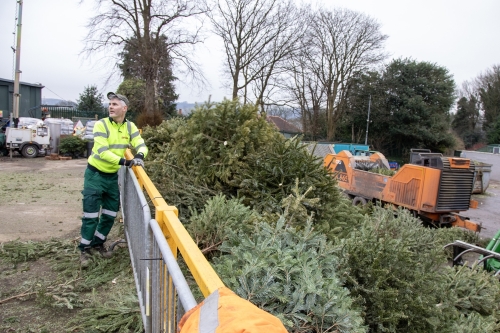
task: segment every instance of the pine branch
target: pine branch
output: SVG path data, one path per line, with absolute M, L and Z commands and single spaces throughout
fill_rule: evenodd
M 24 292 L 24 293 L 13 296 L 10 297 L 2 300 L 0 300 L 0 304 L 6 303 L 7 302 L 11 300 L 23 297 L 32 295 L 37 293 L 36 291 L 34 292 Z

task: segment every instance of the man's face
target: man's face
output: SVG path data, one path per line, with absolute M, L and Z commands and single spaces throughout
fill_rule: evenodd
M 127 110 L 127 106 L 124 106 L 122 101 L 116 98 L 114 98 L 109 101 L 109 113 L 110 117 L 114 119 L 123 120 L 125 116 Z

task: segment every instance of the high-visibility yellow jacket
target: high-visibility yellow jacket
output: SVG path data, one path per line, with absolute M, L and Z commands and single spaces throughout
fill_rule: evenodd
M 181 319 L 178 326 L 178 332 L 183 333 L 201 333 L 205 332 L 222 333 L 287 333 L 286 329 L 278 318 L 260 309 L 248 301 L 238 296 L 226 287 L 221 287 L 210 295 L 201 303 L 186 313 Z
M 127 148 L 131 148 L 135 149 L 137 153 L 141 153 L 146 157 L 148 150 L 135 124 L 127 120 L 120 124 L 117 123 L 110 117 L 99 120 L 95 123 L 93 131 L 94 139 L 94 145 L 92 150 L 92 154 L 88 157 L 88 163 L 102 172 L 109 173 L 115 173 L 120 169 L 119 161 L 123 158 Z

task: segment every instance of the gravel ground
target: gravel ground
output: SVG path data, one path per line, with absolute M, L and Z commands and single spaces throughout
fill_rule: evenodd
M 470 220 L 481 223 L 483 228 L 480 233 L 480 236 L 484 238 L 493 238 L 500 229 L 500 219 L 499 215 L 500 199 L 500 181 L 494 180 L 490 180 L 489 186 L 484 194 L 475 194 L 471 197 L 479 202 L 478 209 L 473 209 L 460 213 L 462 215 L 470 218 Z
M 62 160 L 47 160 L 43 157 L 33 158 L 25 158 L 18 155 L 11 157 L 0 157 L 0 242 L 16 240 L 45 240 L 53 237 L 78 236 L 81 223 L 82 206 L 81 199 L 81 192 L 83 185 L 83 175 L 87 163 L 86 159 Z

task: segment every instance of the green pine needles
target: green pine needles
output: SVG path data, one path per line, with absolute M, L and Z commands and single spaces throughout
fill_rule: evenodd
M 152 146 L 147 165 L 147 172 L 167 202 L 178 207 L 181 221 L 188 223 L 191 212 L 202 210 L 207 200 L 218 194 L 222 194 L 229 198 L 240 198 L 244 204 L 260 213 L 273 213 L 282 211 L 281 201 L 293 193 L 293 189 L 297 186 L 301 193 L 308 191 L 308 199 L 317 198 L 322 204 L 305 206 L 308 213 L 314 213 L 316 226 L 333 238 L 343 232 L 347 234 L 348 230 L 359 223 L 361 215 L 343 200 L 336 186 L 336 182 L 322 166 L 322 161 L 308 152 L 298 138 L 287 140 L 270 124 L 265 119 L 265 114 L 260 115 L 256 106 L 250 105 L 242 105 L 236 102 L 225 101 L 217 104 L 205 104 L 197 107 L 189 119 L 167 121 L 155 128 L 147 128 L 144 132 L 145 143 Z
M 347 274 L 346 286 L 364 309 L 364 319 L 372 332 L 457 332 L 458 326 L 470 327 L 472 321 L 478 321 L 480 315 L 485 322 L 492 323 L 496 322 L 495 315 L 499 311 L 500 283 L 490 273 L 476 268 L 472 270 L 466 267 L 452 268 L 448 265 L 443 246 L 449 237 L 447 232 L 457 235 L 454 229 L 432 229 L 423 227 L 420 221 L 404 210 L 398 210 L 396 217 L 392 210 L 375 207 L 372 216 L 367 217 L 361 228 L 353 233 L 338 244 L 341 251 L 339 268 Z M 462 332 L 476 332 L 462 329 L 458 330 Z M 494 330 L 487 332 L 498 332 Z
M 208 201 L 205 206 L 203 211 L 199 212 L 193 211 L 190 219 L 190 223 L 186 224 L 186 228 L 199 247 L 206 256 L 211 252 L 217 250 L 223 241 L 227 239 L 229 230 L 244 230 L 249 232 L 257 219 L 256 214 L 249 208 L 242 204 L 240 200 L 227 200 L 223 195 L 217 195 Z
M 363 209 L 353 206 L 340 192 L 334 179 L 323 166 L 321 160 L 307 152 L 299 137 L 285 140 L 254 106 L 225 101 L 221 103 L 199 105 L 190 118 L 169 120 L 157 127 L 145 129 L 144 137 L 151 150 L 146 166 L 148 174 L 168 203 L 179 207 L 179 217 L 225 283 L 239 295 L 280 318 L 290 332 L 500 332 L 500 291 L 497 279 L 479 268 L 451 268 L 449 262 L 450 252 L 444 251 L 443 246 L 458 239 L 468 242 L 478 242 L 477 235 L 458 229 L 436 229 L 424 228 L 421 221 L 403 210 L 373 206 Z
M 221 251 L 226 254 L 214 259 L 216 271 L 223 277 L 226 284 L 239 295 L 281 319 L 289 332 L 366 332 L 360 312 L 354 309 L 349 292 L 343 285 L 336 270 L 338 266 L 336 251 L 323 234 L 313 231 L 310 221 L 301 229 L 285 226 L 288 224 L 285 216 L 281 216 L 274 226 L 262 222 L 253 233 L 231 232 L 228 241 L 223 244 Z

